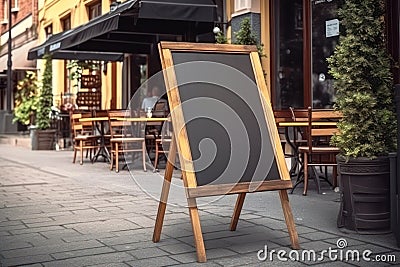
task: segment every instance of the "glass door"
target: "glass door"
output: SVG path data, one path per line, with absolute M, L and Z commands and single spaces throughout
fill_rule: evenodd
M 271 25 L 272 40 L 271 45 L 271 51 L 275 51 L 271 56 L 272 67 L 272 94 L 273 106 L 275 110 L 285 110 L 290 107 L 301 108 L 312 106 L 316 108 L 332 108 L 335 101 L 335 95 L 332 76 L 328 72 L 327 58 L 332 55 L 335 46 L 338 42 L 339 36 L 339 23 L 337 15 L 337 10 L 344 0 L 272 0 Z
M 275 55 L 271 58 L 274 66 L 272 74 L 274 78 L 272 81 L 273 85 L 273 100 L 274 108 L 282 110 L 287 109 L 291 106 L 297 108 L 303 106 L 304 99 L 303 75 L 303 0 L 277 0 L 273 2 L 273 36 L 272 51 L 275 51 Z
M 337 9 L 340 7 L 342 0 L 313 0 L 311 3 L 311 14 L 312 18 L 311 23 L 312 44 L 311 61 L 311 76 L 312 94 L 311 92 L 312 106 L 315 108 L 332 108 L 335 101 L 335 93 L 333 85 L 333 78 L 328 72 L 328 67 L 327 58 L 331 56 L 339 39 L 339 22 L 337 14 Z

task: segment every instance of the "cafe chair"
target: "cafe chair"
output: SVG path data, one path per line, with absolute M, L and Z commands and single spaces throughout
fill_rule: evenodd
M 138 152 L 142 153 L 143 170 L 147 172 L 146 165 L 146 146 L 144 137 L 138 137 L 139 135 L 132 126 L 131 122 L 122 120 L 121 119 L 126 117 L 128 111 L 109 111 L 108 114 L 109 119 L 110 135 L 111 151 L 110 170 L 112 170 L 115 163 L 115 171 L 119 173 L 119 162 L 121 154 L 126 155 L 126 153 L 134 153 Z
M 333 176 L 332 180 L 334 184 L 336 183 L 337 169 L 336 159 L 335 157 L 339 152 L 339 148 L 335 147 L 329 145 L 330 138 L 339 132 L 335 122 L 341 117 L 337 112 L 322 110 L 313 110 L 310 106 L 308 109 L 308 118 L 306 132 L 307 145 L 297 148 L 303 159 L 304 185 L 303 195 L 307 195 L 309 174 L 309 171 L 312 170 L 315 177 L 315 181 L 317 186 L 317 193 L 320 193 L 320 177 L 315 167 L 320 166 L 333 166 L 332 176 Z M 332 184 L 325 175 L 324 179 L 331 185 Z
M 71 114 L 71 124 L 73 132 L 73 148 L 74 150 L 73 163 L 75 163 L 78 150 L 80 153 L 80 164 L 83 165 L 83 151 L 86 150 L 90 155 L 90 159 L 93 164 L 93 159 L 91 156 L 94 151 L 100 148 L 100 144 L 99 142 L 100 136 L 95 134 L 93 124 L 92 122 L 80 122 L 80 118 L 91 117 L 91 113 L 77 113 L 75 114 Z

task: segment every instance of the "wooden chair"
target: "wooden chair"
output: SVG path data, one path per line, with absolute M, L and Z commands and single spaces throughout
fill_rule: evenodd
M 128 131 L 129 127 L 131 124 L 130 122 L 121 120 L 117 120 L 117 118 L 123 118 L 127 115 L 127 111 L 109 111 L 108 114 L 109 119 L 111 151 L 110 170 L 112 170 L 115 162 L 115 171 L 119 173 L 119 155 L 124 153 L 126 153 L 142 152 L 143 170 L 147 172 L 146 165 L 146 146 L 144 137 L 138 137 L 134 133 L 134 131 Z
M 303 156 L 304 182 L 303 196 L 307 194 L 308 186 L 308 180 L 309 168 L 311 167 L 314 173 L 317 186 L 317 192 L 320 193 L 320 183 L 319 176 L 314 166 L 333 166 L 333 178 L 332 180 L 335 185 L 337 173 L 336 168 L 337 165 L 335 156 L 339 153 L 339 149 L 336 147 L 329 146 L 330 137 L 339 132 L 335 122 L 341 118 L 341 114 L 337 112 L 325 110 L 313 110 L 310 106 L 308 109 L 308 125 L 306 130 L 307 140 L 307 146 L 300 146 L 298 149 Z M 325 179 L 329 182 L 329 180 Z
M 83 151 L 86 150 L 87 152 L 87 156 L 90 154 L 91 161 L 93 164 L 93 160 L 91 156 L 93 150 L 100 149 L 99 137 L 101 136 L 94 134 L 93 123 L 91 122 L 82 122 L 78 119 L 91 117 L 91 113 L 76 113 L 71 115 L 71 122 L 73 133 L 73 147 L 74 151 L 73 162 L 74 164 L 76 160 L 76 155 L 79 150 L 80 152 L 80 164 L 83 165 Z
M 155 141 L 155 149 L 154 170 L 155 173 L 158 170 L 157 165 L 158 167 L 159 158 L 161 155 L 165 155 L 169 151 L 172 139 L 172 126 L 170 122 L 171 121 L 165 121 L 161 127 L 161 132 L 157 137 Z

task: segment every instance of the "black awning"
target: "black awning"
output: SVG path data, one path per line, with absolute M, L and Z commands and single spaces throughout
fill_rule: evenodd
M 129 0 L 119 5 L 115 10 L 107 13 L 92 20 L 87 23 L 65 32 L 53 36 L 42 45 L 31 50 L 29 54 L 29 59 L 40 58 L 46 53 L 52 53 L 54 57 L 58 51 L 74 51 L 78 54 L 85 51 L 90 51 L 120 53 L 150 53 L 158 41 L 173 36 L 184 36 L 188 30 L 197 34 L 201 34 L 207 32 L 211 33 L 213 25 L 217 18 L 216 11 L 217 7 L 212 0 L 172 0 L 168 1 L 154 0 Z M 59 58 L 64 57 L 60 53 Z
M 119 52 L 109 52 L 87 51 L 77 51 L 65 50 L 59 49 L 60 44 L 59 43 L 61 39 L 68 35 L 73 31 L 70 30 L 65 32 L 64 32 L 53 35 L 45 42 L 41 45 L 33 48 L 29 50 L 28 55 L 28 60 L 32 60 L 42 58 L 45 53 L 51 53 L 53 59 L 58 59 L 81 60 L 89 60 L 112 61 L 123 61 L 124 54 Z
M 200 1 L 196 0 L 172 0 L 168 1 L 162 0 L 141 0 L 140 3 L 139 14 L 139 18 L 156 19 L 179 20 L 189 21 L 208 22 L 216 22 L 216 9 L 217 7 L 213 0 L 204 0 Z

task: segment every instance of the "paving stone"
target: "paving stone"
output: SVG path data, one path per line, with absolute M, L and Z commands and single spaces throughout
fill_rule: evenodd
M 32 264 L 41 263 L 53 260 L 53 259 L 51 256 L 47 255 L 34 255 L 32 256 L 26 256 L 16 257 L 12 258 L 2 259 L 2 264 L 5 266 L 19 266 L 23 265 Z
M 61 252 L 84 249 L 90 248 L 101 247 L 104 245 L 99 242 L 94 240 L 89 241 L 84 241 L 72 243 L 64 243 L 56 245 L 37 246 L 30 248 L 24 248 L 5 251 L 1 253 L 4 258 L 12 258 L 31 255 L 42 255 Z
M 181 253 L 183 254 L 170 255 L 171 258 L 181 263 L 187 264 L 185 263 L 191 263 L 193 264 L 197 262 L 197 258 L 196 253 L 194 250 L 193 252 Z M 207 253 L 207 250 L 206 251 Z
M 142 227 L 147 227 L 151 226 L 154 227 L 155 221 L 154 219 L 149 218 L 145 216 L 133 216 L 130 218 L 126 218 L 126 220 L 127 220 L 134 223 L 134 224 L 138 225 Z
M 102 233 L 84 234 L 74 235 L 70 236 L 66 236 L 61 238 L 64 242 L 74 242 L 78 241 L 91 240 L 107 238 L 116 237 L 116 235 L 110 232 L 105 232 L 107 233 Z
M 129 267 L 129 265 L 121 262 L 117 263 L 111 263 L 101 264 L 86 266 L 87 267 Z
M 135 241 L 137 240 L 133 240 L 134 242 L 125 244 L 116 245 L 110 246 L 114 249 L 118 251 L 128 251 L 137 249 L 142 248 L 147 248 L 156 247 L 161 248 L 165 246 L 172 245 L 180 243 L 179 241 L 175 239 L 170 238 L 168 239 L 161 239 L 161 241 L 157 243 L 156 243 L 150 240 L 146 241 L 136 242 Z
M 63 252 L 56 253 L 52 253 L 51 256 L 57 260 L 62 259 L 73 258 L 77 257 L 95 255 L 114 252 L 116 251 L 108 247 L 98 247 L 96 248 L 90 248 L 75 250 Z
M 0 227 L 10 226 L 19 225 L 23 224 L 23 221 L 19 220 L 7 221 L 9 220 L 0 222 Z
M 195 252 L 195 247 L 183 243 L 179 243 L 179 244 L 170 245 L 160 246 L 160 250 L 161 249 L 169 253 L 170 254 L 179 254 L 189 252 Z
M 140 248 L 129 251 L 126 252 L 132 255 L 136 258 L 139 259 L 144 259 L 148 258 L 164 256 L 168 255 L 169 254 L 165 251 L 157 247 L 151 247 L 147 248 Z
M 77 231 L 84 234 L 91 233 L 110 231 L 119 231 L 137 229 L 141 227 L 138 225 L 127 220 L 121 219 L 110 219 L 112 220 L 97 221 L 89 222 L 85 223 L 71 224 L 66 225 L 66 227 L 75 229 Z
M 131 261 L 125 262 L 131 266 L 135 267 L 140 266 L 168 266 L 172 265 L 179 264 L 179 262 L 171 258 L 166 256 L 161 256 L 163 257 L 156 257 L 145 259 Z
M 188 267 L 218 267 L 222 266 L 213 262 L 208 261 L 208 262 L 203 263 L 193 262 L 182 264 L 181 263 L 177 265 L 171 265 L 171 266 Z
M 10 233 L 14 235 L 17 235 L 29 233 L 33 233 L 49 231 L 57 230 L 61 230 L 66 229 L 63 227 L 58 225 L 54 225 L 52 226 L 47 226 L 31 228 L 28 228 L 16 230 L 11 230 Z
M 253 254 L 238 255 L 217 259 L 215 259 L 215 262 L 223 266 L 247 266 L 248 264 L 255 263 L 260 263 L 260 262 L 257 257 L 257 253 L 251 253 Z
M 66 237 L 81 236 L 82 234 L 73 229 L 62 229 L 60 230 L 56 230 L 41 232 L 42 233 L 40 234 L 49 239 L 61 239 Z
M 15 242 L 0 242 L 0 251 L 3 251 L 16 249 L 27 248 L 32 247 L 32 243 L 31 245 L 30 243 L 23 241 Z
M 28 225 L 31 224 L 42 223 L 51 222 L 55 221 L 51 218 L 47 217 L 42 217 L 40 218 L 26 219 L 22 220 L 23 223 Z
M 312 240 L 321 240 L 330 239 L 335 237 L 335 235 L 324 232 L 318 231 L 320 232 L 314 232 L 301 234 L 302 237 Z
M 121 244 L 127 244 L 132 243 L 132 241 L 140 242 L 141 241 L 146 241 L 151 240 L 151 236 L 146 234 L 135 234 L 137 235 L 127 236 L 119 236 L 108 238 L 100 238 L 99 241 L 108 246 L 120 245 Z
M 237 255 L 237 253 L 233 251 L 227 249 L 221 248 L 217 248 L 215 249 L 207 249 L 206 251 L 207 259 L 213 259 L 225 257 L 229 257 L 235 255 Z
M 127 253 L 121 252 L 114 252 L 116 253 L 111 253 L 95 255 L 79 257 L 72 258 L 61 260 L 54 260 L 50 262 L 45 262 L 44 265 L 46 267 L 63 267 L 82 266 L 93 265 L 97 266 L 98 264 L 102 264 L 117 263 L 131 261 L 135 258 Z
M 323 250 L 330 249 L 328 248 L 333 246 L 332 245 L 326 242 L 322 241 L 317 241 L 305 242 L 301 240 L 300 243 L 301 248 L 307 250 L 321 251 Z

